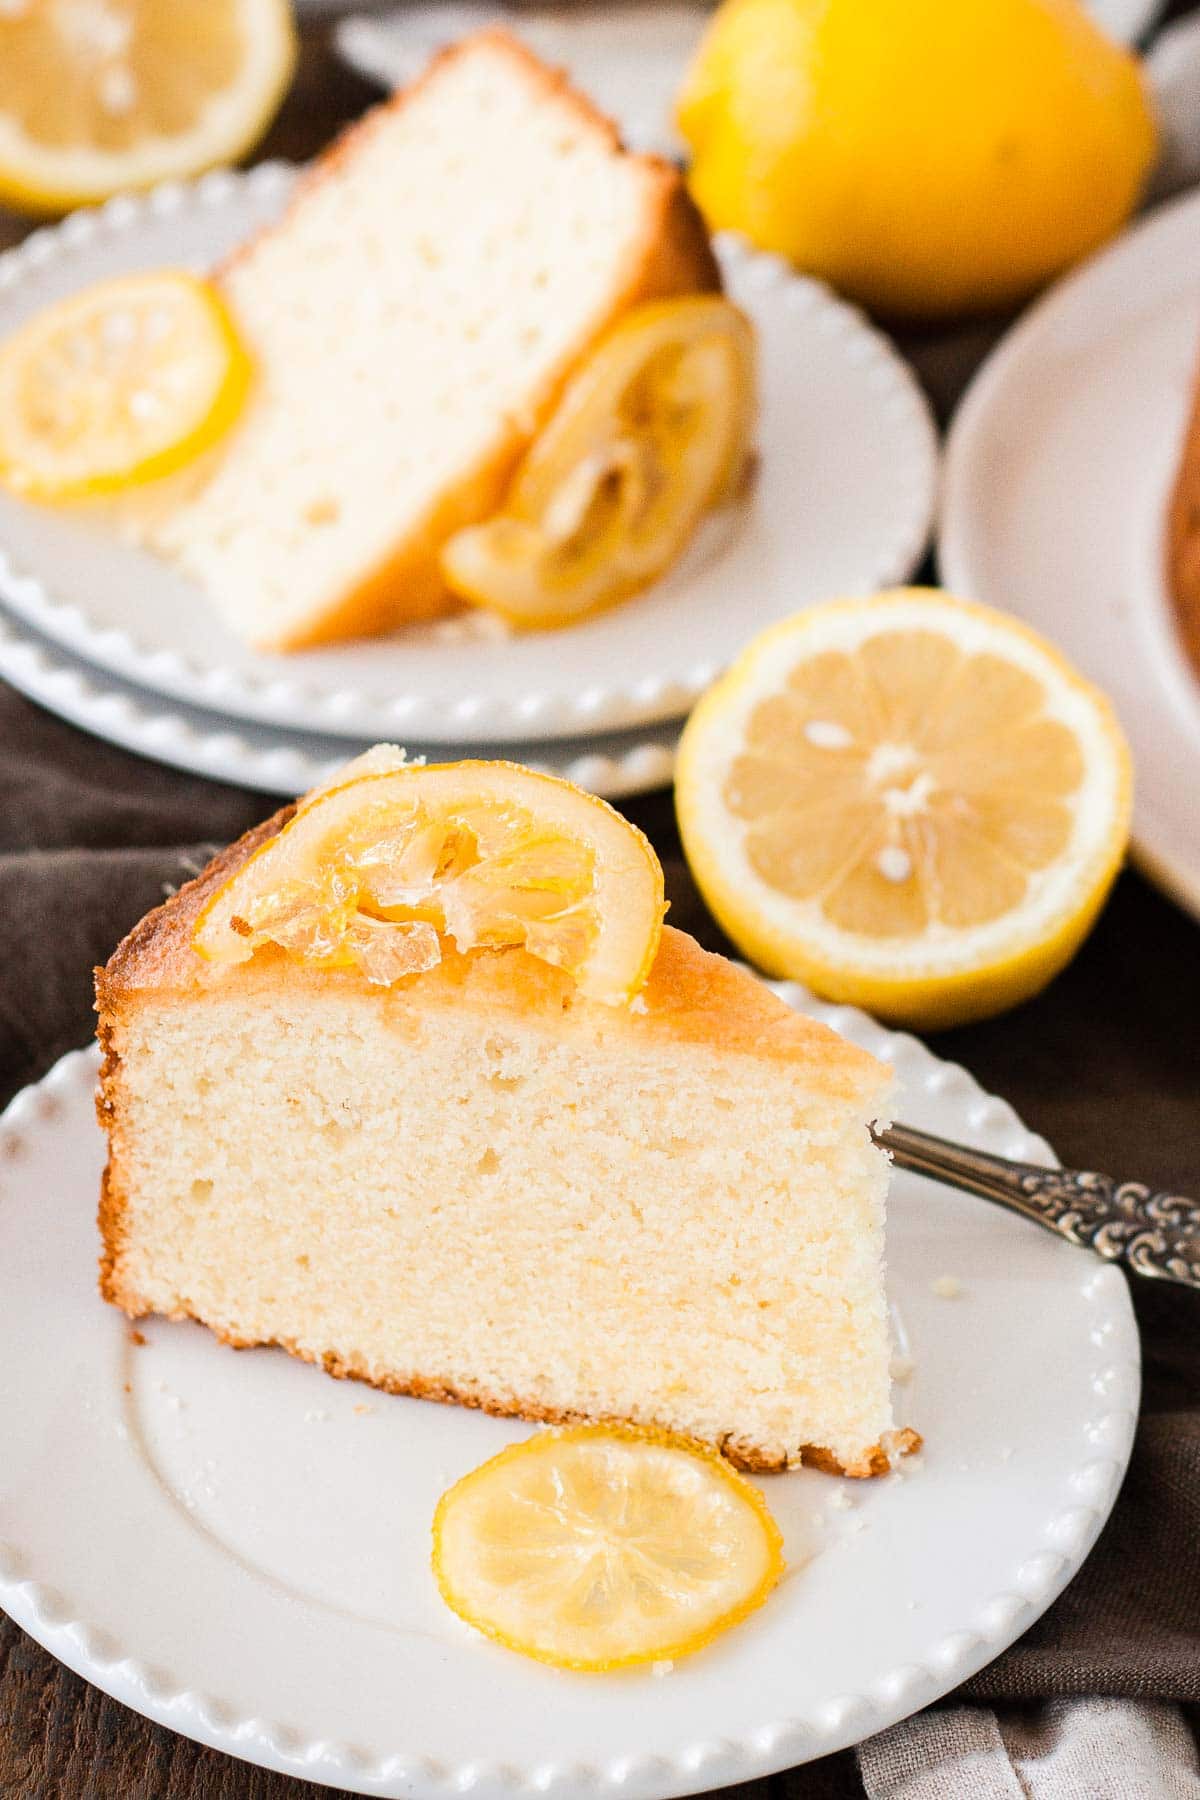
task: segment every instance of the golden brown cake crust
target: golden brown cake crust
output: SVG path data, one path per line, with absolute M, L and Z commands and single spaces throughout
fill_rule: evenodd
M 439 966 L 382 990 L 351 970 L 316 971 L 267 948 L 250 962 L 219 969 L 201 959 L 191 947 L 192 934 L 205 900 L 291 819 L 296 807 L 288 805 L 223 851 L 192 881 L 148 915 L 130 932 L 95 976 L 101 1031 L 141 994 L 172 992 L 196 1001 L 232 982 L 245 992 L 300 985 L 358 993 L 381 1007 L 403 1007 L 418 997 L 424 1002 L 466 1000 L 479 1006 L 552 1017 L 570 1009 L 577 1021 L 584 1016 L 602 1037 L 614 1032 L 650 1033 L 680 1043 L 705 1044 L 735 1054 L 803 1064 L 833 1099 L 881 1089 L 888 1073 L 876 1059 L 821 1024 L 793 1011 L 747 970 L 705 950 L 689 936 L 667 925 L 637 1012 L 576 999 L 570 977 L 520 950 L 478 951 L 466 957 L 448 950 Z
M 1168 509 L 1166 544 L 1166 574 L 1181 639 L 1195 671 L 1200 676 L 1200 373 L 1198 369 L 1194 384 L 1191 407 L 1182 453 Z
M 567 1008 L 598 1032 L 653 1033 L 675 1043 L 707 1044 L 726 1052 L 800 1064 L 834 1096 L 885 1095 L 888 1071 L 875 1059 L 819 1024 L 795 1013 L 745 970 L 705 951 L 687 935 L 667 927 L 644 994 L 644 1012 L 573 1001 L 570 978 L 521 951 L 449 953 L 439 967 L 381 990 L 348 971 L 314 971 L 268 948 L 248 963 L 215 970 L 190 947 L 196 921 L 207 899 L 295 815 L 290 804 L 219 853 L 196 878 L 143 918 L 95 973 L 99 1039 L 104 1052 L 97 1099 L 98 1118 L 109 1137 L 109 1160 L 103 1177 L 98 1221 L 102 1245 L 98 1286 L 104 1298 L 135 1319 L 155 1310 L 122 1277 L 126 1203 L 122 1172 L 126 1162 L 119 1039 L 122 1023 L 139 1004 L 164 996 L 199 1005 L 232 982 L 240 993 L 302 983 L 337 988 L 382 1009 L 409 1005 L 418 989 L 423 1003 L 469 1001 L 482 1007 L 504 1006 L 561 1020 Z M 539 1422 L 570 1423 L 585 1415 L 550 1410 L 519 1397 L 464 1388 L 422 1375 L 376 1377 L 333 1352 L 322 1356 L 280 1339 L 281 1348 L 338 1376 L 363 1380 L 388 1392 L 446 1401 Z M 790 1459 L 772 1457 L 753 1444 L 729 1439 L 720 1447 L 736 1466 L 765 1473 L 803 1462 L 836 1474 L 863 1477 L 886 1473 L 896 1459 L 919 1446 L 915 1433 L 903 1431 L 847 1467 L 821 1446 L 799 1446 Z M 186 1309 L 170 1316 L 198 1318 L 235 1349 L 252 1343 Z
M 234 252 L 221 269 L 225 275 L 247 259 L 260 239 L 287 228 L 291 215 L 309 191 L 337 173 L 365 142 L 452 63 L 482 46 L 501 54 L 518 69 L 537 97 L 565 103 L 587 129 L 603 139 L 612 153 L 625 153 L 641 174 L 645 190 L 642 235 L 632 249 L 618 284 L 614 304 L 597 326 L 600 333 L 634 304 L 696 292 L 720 291 L 722 284 L 706 228 L 679 171 L 663 158 L 626 152 L 615 124 L 572 86 L 565 71 L 547 67 L 513 35 L 500 27 L 489 27 L 466 36 L 434 57 L 418 79 L 347 128 L 304 177 L 280 221 L 266 227 Z M 382 562 L 333 603 L 264 647 L 292 651 L 352 637 L 378 635 L 401 625 L 459 610 L 460 603 L 443 584 L 439 566 L 439 548 L 456 530 L 496 512 L 516 466 L 531 439 L 549 415 L 568 377 L 592 345 L 581 342 L 576 358 L 531 403 L 535 431 L 509 431 L 439 502 L 416 531 L 410 532 Z
M 417 1375 L 407 1377 L 373 1376 L 358 1362 L 333 1352 L 318 1354 L 289 1339 L 247 1340 L 210 1324 L 194 1313 L 183 1311 L 170 1315 L 174 1319 L 192 1318 L 207 1326 L 222 1343 L 235 1350 L 278 1348 L 340 1380 L 355 1380 L 387 1394 L 462 1406 L 495 1416 L 520 1418 L 532 1423 L 559 1425 L 629 1422 L 622 1419 L 607 1419 L 572 1410 L 549 1408 L 522 1398 L 491 1393 L 479 1385 L 470 1387 Z M 919 1451 L 923 1444 L 919 1434 L 907 1427 L 889 1434 L 889 1443 L 872 1445 L 859 1460 L 846 1466 L 826 1448 L 804 1444 L 789 1458 L 769 1456 L 753 1444 L 727 1434 L 716 1447 L 736 1467 L 754 1473 L 778 1473 L 801 1466 L 810 1466 L 831 1474 L 864 1480 L 889 1473 L 899 1458 Z M 102 1280 L 103 1295 L 133 1317 L 145 1316 L 150 1309 L 128 1304 L 117 1295 L 106 1291 Z M 650 1428 L 670 1429 L 656 1420 L 638 1421 Z

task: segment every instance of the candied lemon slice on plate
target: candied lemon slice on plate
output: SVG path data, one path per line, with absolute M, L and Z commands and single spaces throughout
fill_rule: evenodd
M 275 113 L 295 66 L 296 42 L 289 0 L 38 0 L 6 0 L 0 7 L 0 203 L 25 211 L 61 211 L 237 159 L 257 141 Z
M 433 1567 L 443 1599 L 460 1617 L 512 1650 L 564 1668 L 599 1672 L 683 1657 L 699 1650 L 761 1605 L 783 1573 L 782 1538 L 758 1490 L 713 1451 L 684 1438 L 631 1428 L 592 1426 L 547 1431 L 511 1447 L 463 1478 L 443 1496 L 435 1513 Z
M 117 278 L 72 295 L 33 317 L 0 347 L 0 482 L 31 500 L 64 501 L 109 494 L 180 469 L 223 436 L 239 414 L 249 386 L 252 367 L 220 294 L 209 284 L 184 272 L 165 271 Z
M 930 590 L 905 591 L 818 606 L 761 634 L 694 710 L 681 740 L 675 794 L 688 863 L 711 907 L 737 944 L 769 973 L 802 979 L 826 998 L 859 1004 L 896 1023 L 935 1028 L 987 1016 L 1031 996 L 1062 968 L 1089 930 L 1120 865 L 1129 833 L 1132 779 L 1128 748 L 1109 702 L 1042 639 L 1010 616 Z
M 261 945 L 272 944 L 314 966 L 359 969 L 381 986 L 439 963 L 443 936 L 461 951 L 518 947 L 572 975 L 581 994 L 613 1005 L 631 1000 L 644 983 L 657 952 L 664 909 L 662 867 L 645 836 L 602 801 L 562 780 L 499 761 L 404 766 L 357 773 L 309 798 L 280 833 L 265 843 L 207 903 L 195 927 L 193 947 L 212 963 L 247 961 Z
M 442 572 L 452 591 L 521 628 L 559 627 L 614 604 L 655 580 L 681 554 L 704 511 L 729 494 L 743 470 L 755 415 L 754 335 L 746 316 L 720 295 L 695 295 L 637 306 L 621 318 L 580 366 L 514 478 L 501 515 L 456 533 L 442 549 Z

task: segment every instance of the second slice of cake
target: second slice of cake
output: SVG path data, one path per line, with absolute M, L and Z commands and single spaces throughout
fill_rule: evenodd
M 232 629 L 257 647 L 285 649 L 386 630 L 453 605 L 439 573 L 438 550 L 453 532 L 495 513 L 514 467 L 544 421 L 571 370 L 605 328 L 637 302 L 720 287 L 707 236 L 677 171 L 664 162 L 624 152 L 610 123 L 506 33 L 479 32 L 438 58 L 419 82 L 369 115 L 314 166 L 283 218 L 234 256 L 217 279 L 258 373 L 244 417 L 206 470 L 200 490 L 145 527 L 150 540 L 205 588 Z

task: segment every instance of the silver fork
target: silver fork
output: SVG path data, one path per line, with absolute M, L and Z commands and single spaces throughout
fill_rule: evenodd
M 1047 1168 L 1009 1160 L 936 1137 L 900 1123 L 874 1132 L 875 1141 L 890 1153 L 896 1165 L 1012 1209 L 1072 1242 L 1143 1276 L 1200 1288 L 1200 1204 L 1181 1196 L 1155 1191 L 1140 1182 L 1121 1182 L 1097 1172 Z

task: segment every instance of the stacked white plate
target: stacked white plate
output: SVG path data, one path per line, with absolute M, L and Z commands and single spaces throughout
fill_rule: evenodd
M 706 523 L 684 561 L 651 591 L 604 616 L 561 632 L 506 636 L 476 614 L 380 639 L 282 657 L 249 651 L 222 628 L 200 592 L 174 571 L 89 520 L 0 496 L 0 674 L 47 708 L 126 748 L 209 776 L 285 794 L 313 784 L 371 741 L 387 740 L 436 758 L 502 754 L 562 773 L 612 797 L 668 783 L 680 724 L 695 699 L 758 629 L 821 598 L 869 591 L 906 578 L 920 558 L 928 534 L 936 485 L 937 446 L 929 411 L 914 379 L 889 342 L 824 288 L 729 237 L 717 245 L 729 292 L 754 318 L 760 343 L 762 400 L 758 475 L 751 494 Z M 172 265 L 203 269 L 281 211 L 295 176 L 287 166 L 265 163 L 248 174 L 224 172 L 74 215 L 0 259 L 0 340 L 29 315 L 66 293 L 120 272 Z

